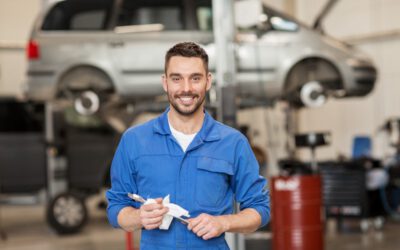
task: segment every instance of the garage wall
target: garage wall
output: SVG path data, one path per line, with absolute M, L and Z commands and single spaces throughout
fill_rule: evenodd
M 384 133 L 378 133 L 378 129 L 389 117 L 400 117 L 400 72 L 397 67 L 400 63 L 400 35 L 382 37 L 376 40 L 366 40 L 356 45 L 373 58 L 379 71 L 379 77 L 374 93 L 364 98 L 340 100 L 330 100 L 325 106 L 315 109 L 301 110 L 299 116 L 299 131 L 330 130 L 333 135 L 333 142 L 332 146 L 318 150 L 317 155 L 321 158 L 332 158 L 339 154 L 350 155 L 352 147 L 352 138 L 356 135 L 368 135 L 372 137 L 374 142 L 373 154 L 379 157 L 389 152 Z M 381 32 L 400 31 L 400 0 L 358 0 L 346 1 L 342 0 L 338 2 L 324 22 L 324 27 L 327 34 L 345 40 L 355 36 L 360 37 L 366 35 L 375 35 Z M 297 17 L 306 23 L 311 24 L 317 13 L 327 1 L 305 0 L 298 0 L 296 8 Z
M 26 68 L 26 62 L 24 49 L 34 20 L 41 7 L 42 1 L 40 0 L 1 0 L 0 3 L 0 96 L 13 96 L 21 94 L 21 83 L 24 81 Z

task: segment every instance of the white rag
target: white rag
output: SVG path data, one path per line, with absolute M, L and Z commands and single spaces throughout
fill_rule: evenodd
M 178 205 L 174 204 L 175 203 L 170 203 L 170 195 L 167 195 L 163 200 L 162 204 L 167 207 L 169 208 L 169 209 L 168 213 L 164 215 L 162 222 L 162 223 L 159 228 L 159 229 L 164 230 L 168 230 L 172 221 L 173 217 L 180 217 L 184 216 L 186 217 L 190 217 L 189 212 Z M 156 200 L 154 199 L 149 198 L 144 204 L 151 204 L 156 203 Z

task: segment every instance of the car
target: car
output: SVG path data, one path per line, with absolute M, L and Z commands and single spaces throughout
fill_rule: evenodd
M 216 48 L 214 42 L 211 0 L 67 0 L 57 1 L 40 14 L 35 22 L 27 47 L 29 62 L 25 92 L 29 99 L 43 102 L 60 98 L 74 99 L 76 109 L 83 114 L 93 114 L 113 96 L 137 101 L 146 100 L 154 100 L 163 93 L 160 77 L 164 72 L 164 56 L 168 48 L 180 41 L 193 41 L 202 45 L 209 54 L 211 72 L 215 71 Z M 327 36 L 266 5 L 262 5 L 260 13 L 253 14 L 258 20 L 255 25 L 237 26 L 234 47 L 237 73 L 236 78 L 237 94 L 244 103 L 253 103 L 285 99 L 296 105 L 313 105 L 313 99 L 319 102 L 322 94 L 341 98 L 366 95 L 372 91 L 377 77 L 377 71 L 371 59 L 356 48 Z M 236 17 L 248 16 L 246 8 L 237 8 Z

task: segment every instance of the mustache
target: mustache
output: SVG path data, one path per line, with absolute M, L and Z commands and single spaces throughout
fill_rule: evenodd
M 198 95 L 191 92 L 182 92 L 173 96 L 176 98 L 185 97 L 198 97 Z

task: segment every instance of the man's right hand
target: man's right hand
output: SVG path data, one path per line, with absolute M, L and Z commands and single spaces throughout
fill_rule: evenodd
M 163 206 L 162 203 L 162 198 L 157 198 L 155 203 L 149 204 L 145 204 L 140 207 L 140 220 L 143 227 L 148 230 L 156 229 L 157 228 L 161 225 L 163 217 L 168 211 L 168 207 Z

